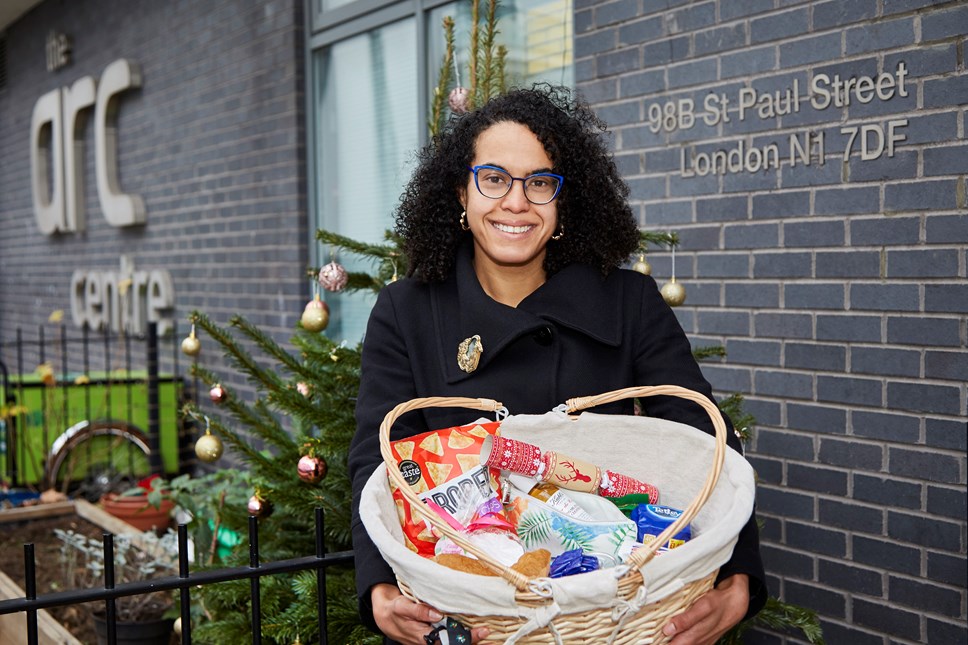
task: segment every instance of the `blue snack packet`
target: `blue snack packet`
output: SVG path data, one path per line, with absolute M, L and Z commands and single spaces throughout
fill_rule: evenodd
M 657 538 L 664 530 L 681 516 L 683 511 L 666 506 L 649 504 L 641 504 L 632 511 L 631 518 L 636 524 L 638 529 L 637 540 L 643 544 L 648 544 Z M 691 539 L 691 527 L 687 524 L 656 552 L 661 553 L 680 546 Z
M 579 548 L 567 551 L 553 558 L 550 565 L 550 571 L 549 575 L 552 579 L 596 570 L 600 568 L 600 563 L 598 558 L 592 555 L 587 555 Z

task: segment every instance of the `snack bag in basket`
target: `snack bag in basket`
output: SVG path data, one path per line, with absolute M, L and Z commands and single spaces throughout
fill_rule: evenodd
M 501 422 L 484 422 L 427 432 L 404 439 L 390 442 L 391 451 L 397 462 L 403 477 L 422 500 L 430 500 L 448 512 L 460 523 L 466 526 L 476 517 L 488 514 L 504 517 L 499 479 L 500 471 L 480 463 L 481 446 L 485 438 L 497 433 Z M 391 479 L 390 487 L 403 533 L 406 546 L 423 557 L 433 558 L 438 537 L 429 524 L 419 513 L 412 509 L 402 493 Z

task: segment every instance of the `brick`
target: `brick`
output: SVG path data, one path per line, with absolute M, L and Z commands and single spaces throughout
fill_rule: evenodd
M 945 379 L 960 382 L 968 382 L 968 364 L 962 351 L 926 351 L 925 356 L 925 368 L 924 372 L 925 378 L 934 379 Z
M 718 178 L 714 175 L 710 175 L 703 177 L 686 177 L 672 175 L 669 179 L 669 195 L 676 197 L 706 195 L 712 195 L 719 193 L 719 185 Z
M 727 354 L 729 361 L 744 365 L 759 365 L 776 366 L 780 364 L 781 344 L 775 341 L 747 340 L 729 338 L 726 343 Z
M 853 622 L 859 625 L 875 628 L 882 633 L 918 641 L 920 635 L 920 618 L 918 614 L 902 610 L 896 607 L 887 607 L 882 603 L 869 601 L 859 598 L 854 598 L 852 604 L 852 614 Z
M 820 463 L 846 467 L 851 467 L 876 472 L 882 470 L 884 450 L 882 446 L 852 439 L 845 440 L 822 438 L 818 458 Z
M 694 56 L 701 56 L 739 48 L 744 46 L 746 41 L 746 24 L 741 22 L 701 31 L 695 33 Z
M 961 409 L 960 396 L 960 391 L 958 387 L 938 385 L 911 383 L 899 383 L 889 382 L 887 389 L 888 406 L 893 409 L 952 415 L 958 414 Z
M 846 350 L 843 346 L 819 344 L 806 344 L 791 342 L 785 343 L 783 366 L 787 368 L 842 372 L 846 370 Z
M 608 53 L 601 53 L 595 56 L 595 70 L 600 77 L 636 70 L 640 65 L 640 52 L 634 48 L 630 48 Z
M 961 344 L 960 335 L 960 321 L 956 318 L 932 318 L 924 317 L 916 319 L 892 315 L 887 318 L 887 342 L 894 344 L 928 346 L 951 346 L 956 347 Z
M 576 59 L 575 64 L 575 77 L 576 83 L 581 84 L 582 82 L 594 80 L 596 79 L 597 71 L 597 61 L 593 58 L 586 58 L 582 59 Z
M 809 521 L 813 519 L 814 513 L 814 500 L 812 496 L 799 493 L 786 489 L 780 490 L 765 486 L 758 486 L 756 500 L 758 509 L 767 514 L 773 513 L 788 518 L 798 518 Z
M 790 580 L 785 583 L 785 592 L 784 597 L 785 601 L 797 605 L 808 607 L 829 618 L 845 619 L 847 600 L 845 594 L 822 587 Z
M 696 215 L 697 221 L 725 221 L 746 220 L 749 207 L 747 197 L 724 197 L 696 199 Z
M 810 437 L 796 433 L 784 432 L 776 432 L 764 428 L 758 430 L 756 434 L 756 446 L 758 454 L 807 461 L 812 461 L 814 457 L 814 450 L 813 441 Z
M 726 282 L 725 287 L 725 295 L 724 306 L 763 308 L 779 308 L 779 285 L 775 283 L 765 283 L 761 282 L 751 283 L 740 283 Z
M 888 580 L 889 590 L 889 600 L 912 608 L 956 618 L 960 617 L 961 603 L 961 594 L 957 591 L 940 587 L 936 585 L 896 576 L 889 576 Z
M 884 541 L 854 534 L 851 538 L 853 560 L 857 563 L 870 565 L 885 570 L 919 576 L 921 568 L 921 549 L 900 544 L 895 541 Z
M 846 33 L 846 55 L 854 55 L 873 51 L 897 49 L 915 42 L 914 21 L 910 16 L 893 20 L 873 22 L 857 27 L 848 29 Z
M 665 179 L 662 177 L 653 176 L 630 178 L 626 180 L 630 192 L 630 198 L 636 200 L 643 200 L 654 199 L 663 195 L 665 191 Z
M 689 36 L 677 36 L 665 40 L 649 42 L 642 47 L 643 68 L 667 65 L 672 62 L 686 59 L 689 55 Z
M 705 278 L 744 278 L 749 276 L 749 257 L 745 255 L 727 254 L 705 254 L 697 258 L 697 272 Z
M 933 643 L 961 643 L 968 642 L 968 626 L 963 618 L 959 621 L 949 622 L 927 617 L 926 622 L 927 640 L 924 642 Z
M 593 30 L 595 26 L 594 21 L 594 16 L 593 11 L 589 9 L 575 11 L 573 28 L 576 35 L 583 34 Z
M 963 105 L 968 102 L 968 75 L 960 74 L 958 75 L 932 80 L 925 80 L 923 84 L 923 103 L 925 108 L 941 108 L 951 106 Z
M 816 252 L 816 278 L 881 278 L 881 253 L 870 251 L 838 251 L 836 252 Z
M 714 24 L 716 19 L 715 11 L 716 13 L 715 2 L 710 1 L 693 4 L 682 9 L 671 12 L 665 16 L 669 25 L 670 31 L 677 32 L 685 32 L 694 31 Z
M 957 207 L 956 199 L 957 183 L 954 179 L 941 181 L 922 181 L 914 183 L 908 183 L 886 184 L 884 188 L 884 212 L 919 212 L 933 210 L 950 210 Z
M 925 296 L 924 312 L 929 313 L 964 313 L 966 308 L 964 303 L 968 301 L 968 286 L 961 284 L 924 284 Z
M 596 5 L 594 12 L 596 25 L 599 27 L 625 21 L 636 16 L 638 12 L 638 4 L 637 0 L 617 0 L 615 1 Z
M 857 342 L 879 342 L 881 338 L 881 316 L 854 315 L 816 315 L 816 340 L 852 341 Z
M 598 108 L 597 113 L 599 117 L 612 126 L 618 126 L 632 123 L 636 123 L 640 121 L 640 103 L 637 101 L 628 101 L 619 103 L 611 103 Z
M 720 367 L 709 364 L 705 364 L 702 369 L 703 373 L 717 391 L 734 392 L 750 392 L 749 377 L 749 371 L 746 369 L 740 369 L 729 367 Z
M 765 564 L 770 572 L 778 575 L 800 579 L 810 580 L 813 576 L 813 559 L 808 556 L 777 548 L 770 545 L 761 545 L 761 553 Z
M 887 537 L 929 549 L 938 549 L 951 552 L 959 552 L 963 547 L 961 536 L 962 530 L 958 523 L 944 521 L 936 518 L 909 514 L 888 510 L 888 526 Z
M 750 312 L 699 311 L 697 315 L 698 329 L 700 333 L 730 336 L 739 336 L 748 334 L 750 329 Z
M 894 278 L 916 277 L 920 279 L 929 278 L 958 278 L 959 249 L 949 249 L 925 248 L 917 250 L 892 250 L 887 252 L 887 277 Z
M 859 157 L 851 157 L 849 168 L 849 178 L 851 183 L 864 182 L 880 182 L 918 178 L 918 154 L 915 150 L 896 152 L 893 157 L 884 155 L 872 160 L 864 160 Z
M 706 251 L 719 247 L 719 237 L 720 230 L 718 226 L 704 226 L 702 227 L 694 227 L 684 230 L 679 233 L 679 244 L 678 249 L 680 253 L 691 251 Z
M 604 79 L 606 80 L 584 83 L 580 86 L 579 91 L 584 98 L 591 103 L 597 103 L 615 100 L 617 96 L 617 90 L 618 82 L 614 79 Z
M 881 596 L 883 592 L 882 573 L 868 568 L 860 567 L 848 562 L 828 560 L 821 557 L 818 561 L 818 580 L 826 584 L 845 591 L 876 597 Z
M 853 476 L 853 498 L 859 500 L 873 503 L 888 507 L 897 507 L 918 510 L 921 506 L 921 485 L 892 478 L 882 478 L 855 472 Z
M 735 225 L 728 225 L 723 228 L 724 248 L 732 249 L 777 248 L 779 244 L 779 228 L 777 224 L 755 224 L 744 223 Z
M 788 278 L 811 277 L 811 255 L 807 253 L 788 253 L 757 253 L 753 255 L 753 269 L 754 277 L 758 279 L 765 278 Z
M 758 481 L 763 483 L 779 485 L 782 481 L 783 475 L 783 464 L 781 461 L 753 455 L 747 455 L 747 460 L 754 469 Z
M 780 68 L 790 67 L 807 64 L 818 63 L 840 57 L 841 49 L 841 34 L 838 32 L 784 42 L 779 44 L 780 54 Z
M 775 70 L 777 62 L 776 48 L 772 46 L 754 48 L 743 48 L 738 51 L 722 55 L 719 59 L 721 78 L 745 77 L 751 75 Z M 737 6 L 745 3 L 730 3 L 730 6 Z
M 925 439 L 928 446 L 964 451 L 968 448 L 968 423 L 962 419 L 957 420 L 937 419 L 927 418 L 925 422 Z
M 911 284 L 881 283 L 855 283 L 850 286 L 849 310 L 899 311 L 916 312 L 920 310 L 920 301 L 919 286 Z
M 851 531 L 880 535 L 883 527 L 883 512 L 879 509 L 857 504 L 847 503 L 821 498 L 818 502 L 818 520 L 824 526 L 841 528 Z
M 815 160 L 811 165 L 801 164 L 794 166 L 784 165 L 781 169 L 781 181 L 780 185 L 783 189 L 832 185 L 838 185 L 842 184 L 841 169 L 840 163 L 828 163 L 820 164 Z M 784 121 L 791 121 L 790 117 L 786 117 Z M 797 125 L 792 123 L 784 125 Z
M 778 425 L 781 418 L 781 408 L 780 404 L 774 401 L 758 400 L 751 397 L 746 397 L 744 403 L 746 411 L 753 415 L 757 421 L 757 425 L 770 425 L 774 426 Z
M 788 339 L 795 338 L 812 338 L 812 325 L 811 316 L 804 314 L 780 313 L 754 313 L 754 328 L 757 336 L 766 338 L 773 337 Z
M 613 29 L 596 31 L 583 35 L 576 35 L 574 41 L 574 54 L 576 58 L 582 58 L 610 51 L 616 49 L 618 40 L 617 35 L 617 30 Z
M 819 375 L 817 379 L 817 395 L 820 400 L 835 403 L 853 404 L 867 406 L 880 407 L 882 403 L 882 386 L 879 380 L 861 378 Z
M 660 39 L 664 34 L 664 21 L 662 16 L 651 16 L 644 19 L 626 22 L 619 26 L 619 42 L 623 45 L 632 45 L 651 42 Z
M 955 175 L 968 173 L 968 144 L 923 149 L 924 171 L 925 176 Z
M 919 351 L 873 347 L 854 347 L 851 353 L 851 373 L 919 377 L 921 358 Z
M 874 187 L 864 187 L 860 188 L 845 188 L 818 190 L 815 195 L 815 201 L 814 212 L 819 215 L 846 214 L 862 214 L 877 212 L 877 205 L 879 201 L 879 189 Z
M 946 216 L 939 215 L 926 218 L 926 241 L 929 243 L 960 243 L 968 242 L 968 218 L 963 215 Z
M 809 431 L 825 434 L 837 434 L 842 435 L 846 433 L 847 418 L 844 410 L 837 408 L 832 408 L 812 403 L 802 404 L 791 402 L 787 406 L 788 428 Z M 836 463 L 823 460 L 824 463 Z
M 846 471 L 820 467 L 814 467 L 791 463 L 787 469 L 787 485 L 793 489 L 797 489 L 838 496 L 847 496 L 848 478 Z M 817 552 L 833 555 L 834 553 L 824 549 L 821 545 L 817 545 Z M 838 534 L 842 539 L 844 534 Z
M 884 641 L 884 637 L 880 632 L 876 633 L 871 633 L 853 625 L 848 626 L 824 620 L 821 616 L 821 627 L 823 631 L 824 642 L 832 644 L 840 643 L 854 645 L 883 645 Z
M 877 15 L 877 2 L 873 0 L 858 0 L 853 2 L 845 3 L 833 0 L 829 2 L 817 4 L 813 7 L 813 29 L 819 31 L 842 26 L 872 18 Z
M 909 77 L 914 78 L 955 71 L 957 67 L 957 47 L 955 43 L 946 43 L 941 45 L 931 46 L 920 46 L 915 49 L 886 53 L 884 57 L 884 69 L 893 71 L 897 69 L 899 63 L 903 61 L 908 71 Z M 922 20 L 922 40 L 925 40 L 923 36 L 925 16 Z
M 627 98 L 654 94 L 666 89 L 665 76 L 664 71 L 658 70 L 650 70 L 643 72 L 624 75 L 619 78 L 619 93 L 622 98 Z M 678 155 L 676 155 L 676 164 L 672 167 L 678 170 Z
M 922 39 L 925 43 L 946 38 L 964 36 L 964 25 L 968 23 L 968 6 L 956 6 L 949 10 L 932 12 L 924 15 L 921 19 Z
M 667 66 L 667 84 L 670 89 L 680 88 L 708 83 L 717 80 L 718 72 L 718 65 L 715 59 L 710 58 L 696 61 L 691 61 L 673 65 Z
M 754 375 L 754 384 L 755 392 L 761 396 L 772 396 L 798 398 L 809 396 L 813 389 L 811 375 L 765 370 L 758 370 Z
M 963 587 L 968 576 L 968 560 L 962 555 L 951 556 L 930 550 L 927 554 L 927 578 L 934 581 Z
M 916 217 L 878 217 L 871 219 L 851 219 L 849 223 L 850 231 L 850 245 L 855 248 L 862 246 L 875 246 L 909 244 L 917 244 L 921 234 L 921 220 Z
M 955 519 L 963 519 L 968 516 L 968 505 L 964 488 L 957 489 L 935 486 L 927 486 L 927 504 L 926 509 L 928 513 L 944 517 L 949 517 Z
M 916 443 L 920 437 L 920 422 L 918 418 L 895 413 L 889 414 L 877 412 L 869 412 L 854 410 L 851 415 L 853 434 L 862 437 L 902 443 Z
M 783 227 L 784 235 L 784 248 L 806 247 L 810 248 L 833 247 L 843 247 L 845 243 L 845 222 L 834 220 L 820 221 L 786 222 Z
M 957 114 L 953 111 L 924 115 L 909 115 L 908 125 L 902 130 L 906 137 L 903 145 L 907 146 L 931 143 L 942 143 L 950 140 L 951 134 L 957 127 Z
M 820 310 L 827 309 L 840 310 L 844 309 L 845 298 L 844 285 L 840 284 L 788 284 L 784 290 L 784 306 L 789 309 L 807 309 Z
M 806 8 L 783 12 L 773 12 L 766 16 L 750 20 L 750 42 L 754 44 L 785 39 L 789 37 L 798 36 L 809 32 L 808 13 Z M 837 52 L 841 51 L 838 43 Z

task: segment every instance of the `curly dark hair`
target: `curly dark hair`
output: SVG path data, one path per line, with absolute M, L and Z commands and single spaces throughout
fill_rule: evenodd
M 443 129 L 418 155 L 419 165 L 402 195 L 396 219 L 396 228 L 409 261 L 408 274 L 424 282 L 444 281 L 453 269 L 457 248 L 470 232 L 462 230 L 459 221 L 461 206 L 458 200 L 458 190 L 466 186 L 478 136 L 489 127 L 500 122 L 514 122 L 528 127 L 543 145 L 553 164 L 553 171 L 565 177 L 557 202 L 557 216 L 565 231 L 562 240 L 549 240 L 543 267 L 549 276 L 571 263 L 580 262 L 599 268 L 604 275 L 624 263 L 640 244 L 637 226 L 627 201 L 628 189 L 615 166 L 605 140 L 605 125 L 584 102 L 574 98 L 568 88 L 539 84 L 529 89 L 515 89 L 464 115 L 452 117 Z

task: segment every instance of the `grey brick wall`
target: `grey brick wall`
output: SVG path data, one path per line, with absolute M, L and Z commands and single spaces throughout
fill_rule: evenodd
M 577 2 L 575 55 L 578 87 L 606 121 L 611 117 L 617 157 L 636 161 L 620 166 L 633 188 L 633 205 L 643 227 L 680 233 L 675 276 L 688 292 L 679 317 L 697 344 L 725 344 L 729 357 L 704 369 L 719 392 L 742 391 L 758 421 L 748 453 L 760 477 L 758 508 L 764 523 L 764 555 L 773 594 L 819 611 L 830 643 L 966 643 L 966 402 L 968 318 L 966 164 L 966 43 L 968 12 L 963 2 L 914 0 L 640 2 L 632 14 L 629 3 Z M 821 73 L 842 78 L 895 74 L 903 61 L 907 97 L 897 96 L 817 109 L 810 102 L 811 84 Z M 747 148 L 778 144 L 779 164 L 756 171 L 692 173 L 697 156 L 735 149 L 740 141 Z M 790 164 L 789 138 L 824 134 L 824 163 Z M 777 97 L 761 116 L 755 103 L 740 121 L 739 96 L 744 87 Z M 709 95 L 726 96 L 728 121 L 703 122 L 704 103 Z M 895 143 L 894 154 L 875 154 L 877 130 L 889 134 L 890 120 L 905 138 Z M 652 249 L 649 258 L 660 283 L 668 279 L 671 263 L 665 249 Z M 693 100 L 693 125 L 679 121 L 683 100 Z M 799 84 L 798 111 L 783 103 L 795 80 Z M 760 632 L 756 640 L 780 643 L 786 637 Z M 861 157 L 863 131 L 869 135 L 870 160 Z M 845 157 L 852 127 L 858 133 Z
M 222 0 L 80 0 L 42 3 L 7 28 L 7 84 L 0 94 L 0 340 L 10 341 L 18 327 L 30 338 L 55 309 L 69 314 L 70 275 L 74 269 L 116 271 L 121 253 L 131 255 L 137 269 L 168 269 L 177 298 L 174 315 L 185 335 L 187 314 L 197 307 L 222 324 L 238 312 L 280 340 L 288 339 L 308 297 L 310 287 L 302 275 L 308 260 L 306 203 L 302 0 L 263 0 L 259 2 L 226 2 Z M 119 95 L 117 133 L 121 191 L 142 195 L 147 211 L 146 225 L 127 230 L 110 227 L 102 215 L 95 182 L 93 113 L 84 127 L 86 232 L 45 236 L 37 228 L 31 206 L 28 135 L 34 102 L 43 94 L 87 75 L 99 79 L 106 65 L 123 56 L 141 66 L 142 86 Z M 70 64 L 52 73 L 45 71 L 45 37 L 52 27 L 70 35 L 73 46 Z M 220 354 L 209 344 L 200 357 L 206 365 L 223 373 Z M 28 372 L 35 366 L 27 356 Z

